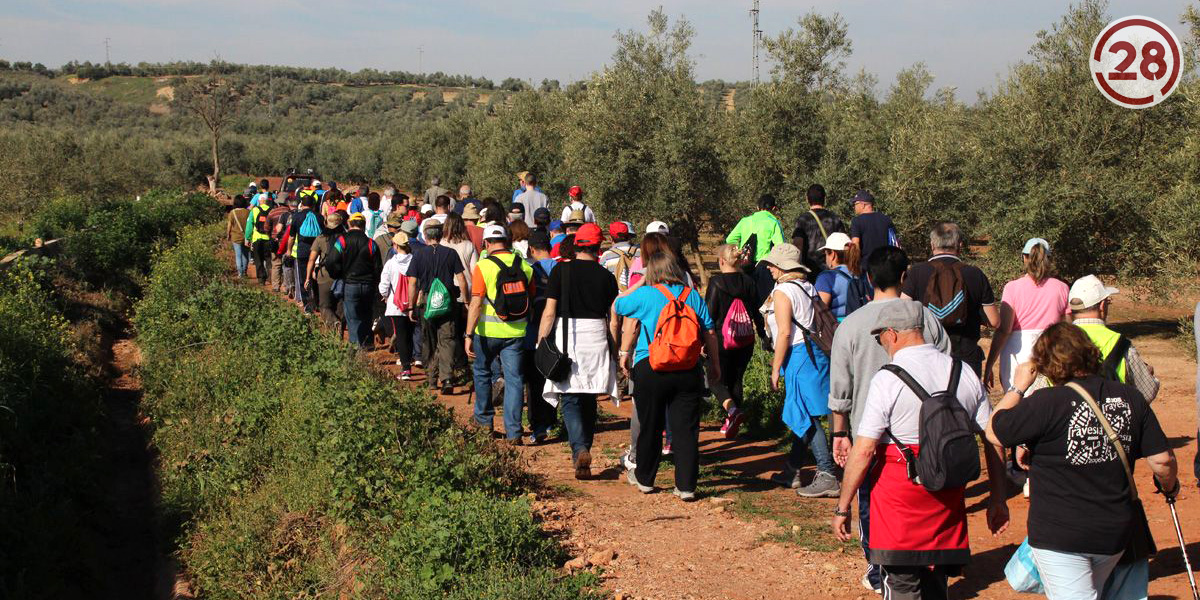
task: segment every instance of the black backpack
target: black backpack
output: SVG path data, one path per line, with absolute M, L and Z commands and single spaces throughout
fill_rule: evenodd
M 491 303 L 496 313 L 497 317 L 504 321 L 517 321 L 528 317 L 531 307 L 531 301 L 529 291 L 529 280 L 526 276 L 523 268 L 524 263 L 520 257 L 515 255 L 511 265 L 506 265 L 497 257 L 493 255 L 487 258 L 499 267 L 495 286 L 496 294 Z
M 260 204 L 253 225 L 255 231 L 260 234 L 270 236 L 271 234 L 269 218 L 269 209 L 263 205 Z
M 1118 367 L 1124 359 L 1131 345 L 1131 341 L 1121 334 L 1117 341 L 1106 357 L 1104 357 L 1099 373 L 1104 379 L 1119 383 L 1126 383 L 1118 377 Z M 1128 371 L 1125 376 L 1128 378 Z
M 852 276 L 836 268 L 832 270 L 838 276 L 846 279 L 848 283 L 847 296 L 845 303 L 845 315 L 848 316 L 855 311 L 871 301 L 868 293 L 866 284 L 863 281 L 861 276 Z
M 888 364 L 881 367 L 896 375 L 921 401 L 919 424 L 920 455 L 915 455 L 909 447 L 901 443 L 887 429 L 885 433 L 905 457 L 910 481 L 932 492 L 965 486 L 979 477 L 981 472 L 976 435 L 972 430 L 973 420 L 958 400 L 957 393 L 963 362 L 954 358 L 948 389 L 930 395 L 902 368 L 894 364 Z

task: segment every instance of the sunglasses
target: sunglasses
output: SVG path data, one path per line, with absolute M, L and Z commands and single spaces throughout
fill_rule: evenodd
M 886 333 L 888 331 L 894 331 L 890 329 L 885 329 L 877 333 L 873 336 L 875 341 L 878 345 L 882 345 L 881 338 L 882 334 Z

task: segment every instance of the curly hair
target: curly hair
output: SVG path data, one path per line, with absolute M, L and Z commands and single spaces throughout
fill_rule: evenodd
M 1077 326 L 1067 323 L 1057 323 L 1044 331 L 1033 347 L 1031 359 L 1039 373 L 1046 375 L 1054 384 L 1062 384 L 1074 378 L 1092 375 L 1099 371 L 1101 363 L 1100 351 L 1083 330 Z

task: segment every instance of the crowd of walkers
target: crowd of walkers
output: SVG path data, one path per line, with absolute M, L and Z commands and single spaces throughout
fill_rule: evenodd
M 509 202 L 475 198 L 467 184 L 453 194 L 436 177 L 420 199 L 387 188 L 381 195 L 362 185 L 349 194 L 315 180 L 292 191 L 272 193 L 266 180 L 236 198 L 226 226 L 240 278 L 253 261 L 258 281 L 286 295 L 360 347 L 389 347 L 406 382 L 418 367 L 435 393 L 471 390 L 474 425 L 513 445 L 546 444 L 561 421 L 577 479 L 592 477 L 592 447 L 601 400 L 633 401 L 625 479 L 643 493 L 652 493 L 662 455 L 674 455 L 674 494 L 686 502 L 697 498 L 700 422 L 709 396 L 721 407 L 723 437 L 735 439 L 744 420 L 745 376 L 758 347 L 769 364 L 769 385 L 784 395 L 779 418 L 789 431 L 790 447 L 772 480 L 806 498 L 836 498 L 832 535 L 849 541 L 854 505 L 865 561 L 862 585 L 890 598 L 946 598 L 948 580 L 970 560 L 965 488 L 987 469 L 986 523 L 994 534 L 1007 529 L 1009 485 L 1023 486 L 1030 503 L 1027 538 L 1005 570 L 1010 582 L 1053 598 L 1145 598 L 1148 584 L 1146 520 L 1132 475 L 1134 460 L 1145 458 L 1159 491 L 1172 501 L 1179 490 L 1176 461 L 1150 405 L 1160 384 L 1128 339 L 1105 324 L 1114 290 L 1092 274 L 1068 284 L 1056 278 L 1050 242 L 1032 237 L 1022 249 L 1023 276 L 1005 284 L 998 302 L 985 272 L 963 260 L 964 237 L 956 223 L 941 222 L 929 231 L 929 259 L 911 264 L 892 222 L 866 190 L 852 196 L 848 223 L 827 207 L 825 189 L 813 184 L 787 242 L 779 201 L 764 194 L 711 256 L 719 269 L 703 284 L 666 222 L 652 221 L 643 229 L 620 219 L 602 227 L 579 185 L 571 188 L 560 209 L 540 188 L 536 174 L 521 172 Z M 995 330 L 986 356 L 979 343 L 984 326 Z M 998 383 L 1003 395 L 995 406 L 987 394 Z M 494 430 L 495 406 L 501 406 L 501 429 Z

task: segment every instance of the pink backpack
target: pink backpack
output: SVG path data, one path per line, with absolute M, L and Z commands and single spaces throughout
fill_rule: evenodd
M 740 298 L 735 298 L 726 314 L 721 330 L 723 348 L 728 349 L 736 349 L 750 346 L 754 343 L 755 337 L 754 326 L 750 316 L 744 304 Z

